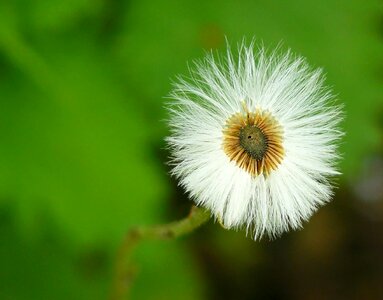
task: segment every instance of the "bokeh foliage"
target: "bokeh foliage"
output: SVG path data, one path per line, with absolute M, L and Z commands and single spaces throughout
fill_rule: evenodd
M 303 1 L 202 1 L 42 0 L 5 0 L 0 3 L 0 221 L 0 299 L 104 299 L 107 293 L 114 251 L 127 228 L 134 224 L 150 224 L 165 221 L 182 214 L 175 208 L 182 199 L 174 200 L 176 193 L 167 171 L 163 138 L 168 133 L 165 121 L 164 99 L 171 87 L 171 80 L 176 74 L 188 72 L 186 62 L 203 56 L 205 50 L 225 48 L 225 36 L 234 45 L 245 37 L 249 40 L 254 37 L 268 47 L 274 47 L 282 41 L 282 46 L 307 57 L 311 65 L 324 67 L 328 82 L 345 105 L 346 119 L 344 126 L 347 133 L 342 146 L 344 182 L 354 177 L 366 156 L 380 148 L 381 134 L 378 127 L 378 114 L 382 112 L 382 69 L 381 8 L 378 0 L 360 1 Z M 133 294 L 140 299 L 201 299 L 209 296 L 207 283 L 189 244 L 183 241 L 167 243 L 147 243 L 136 257 L 142 266 Z M 215 238 L 219 240 L 217 251 L 225 252 L 230 246 L 221 231 Z M 238 245 L 234 249 L 243 254 L 247 252 Z

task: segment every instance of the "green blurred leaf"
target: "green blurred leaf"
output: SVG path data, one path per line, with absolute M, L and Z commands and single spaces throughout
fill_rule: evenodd
M 104 55 L 93 48 L 93 44 L 83 44 L 80 38 L 73 36 L 55 45 L 46 46 L 45 51 L 52 51 L 45 56 L 45 63 L 50 65 L 49 72 L 40 72 L 32 56 L 26 70 L 36 67 L 38 71 L 26 72 L 23 58 L 12 68 L 13 61 L 5 62 L 8 67 L 0 83 L 0 92 L 6 100 L 1 105 L 1 118 L 3 133 L 0 162 L 2 166 L 0 178 L 5 178 L 0 193 L 16 201 L 18 226 L 26 235 L 38 238 L 43 224 L 36 221 L 42 210 L 52 218 L 69 239 L 65 242 L 69 248 L 78 249 L 85 245 L 102 244 L 109 254 L 122 239 L 127 229 L 132 225 L 165 222 L 163 215 L 167 208 L 169 191 L 167 174 L 158 153 L 163 137 L 158 134 L 158 128 L 164 126 L 163 122 L 146 114 L 140 100 L 133 100 L 125 86 L 126 80 L 120 76 L 119 69 L 112 60 L 106 59 Z M 179 246 L 175 243 L 169 251 L 176 253 L 170 265 L 165 251 L 161 256 L 159 246 L 154 245 L 143 267 L 150 271 L 153 260 L 163 267 L 167 266 L 166 277 L 158 277 L 158 286 L 150 290 L 151 295 L 161 294 L 164 286 L 171 286 L 177 289 L 187 285 L 190 289 L 190 299 L 200 294 L 200 288 L 192 266 L 184 268 L 190 258 L 188 254 L 181 254 Z M 55 262 L 48 262 L 46 268 L 56 268 Z M 149 294 L 146 289 L 139 289 L 137 293 Z M 167 278 L 177 278 L 177 282 L 169 282 Z M 60 277 L 64 281 L 73 280 Z M 26 279 L 31 275 L 25 274 Z
M 126 65 L 125 69 L 127 76 L 132 77 L 137 90 L 145 94 L 148 99 L 154 99 L 154 95 L 165 94 L 169 88 L 168 78 L 179 72 L 187 73 L 185 62 L 204 55 L 197 49 L 224 48 L 224 34 L 233 46 L 245 37 L 249 40 L 254 37 L 268 47 L 274 47 L 281 42 L 284 48 L 290 47 L 293 51 L 306 57 L 313 66 L 323 68 L 328 77 L 327 84 L 332 86 L 341 103 L 345 103 L 346 117 L 344 125 L 346 136 L 341 149 L 343 153 L 342 171 L 350 178 L 360 167 L 360 161 L 379 146 L 376 110 L 382 108 L 381 79 L 377 77 L 383 45 L 377 34 L 378 22 L 379 1 L 309 1 L 256 1 L 224 2 L 218 1 L 185 3 L 181 5 L 176 1 L 169 1 L 164 2 L 138 1 L 133 3 L 126 18 L 126 33 L 119 41 L 117 49 Z M 153 83 L 148 86 L 148 80 Z M 135 75 L 139 69 L 139 76 Z

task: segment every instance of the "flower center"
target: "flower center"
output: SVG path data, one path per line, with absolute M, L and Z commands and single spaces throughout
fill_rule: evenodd
M 267 176 L 272 170 L 276 170 L 282 161 L 284 156 L 283 139 L 283 129 L 275 118 L 267 111 L 262 111 L 258 109 L 254 112 L 250 112 L 245 106 L 245 113 L 241 112 L 233 115 L 227 120 L 223 132 L 223 150 L 230 160 L 235 162 L 237 166 L 243 169 L 254 177 L 263 174 Z
M 264 156 L 267 150 L 267 138 L 263 132 L 256 126 L 248 125 L 240 129 L 239 136 L 239 140 L 240 144 L 251 157 L 257 160 L 261 160 Z

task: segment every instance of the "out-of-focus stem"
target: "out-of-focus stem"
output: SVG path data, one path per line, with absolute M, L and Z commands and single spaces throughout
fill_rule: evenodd
M 149 227 L 136 227 L 129 230 L 118 250 L 115 266 L 115 272 L 112 284 L 111 300 L 117 300 L 128 299 L 129 295 L 129 291 L 134 275 L 134 270 L 130 260 L 133 251 L 140 241 L 148 239 L 164 240 L 177 238 L 178 237 L 189 233 L 193 231 L 209 220 L 210 214 L 207 210 L 194 206 L 193 206 L 188 216 L 181 220 L 162 225 L 160 225 Z

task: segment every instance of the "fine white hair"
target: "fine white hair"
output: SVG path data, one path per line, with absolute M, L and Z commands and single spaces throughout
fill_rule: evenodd
M 342 107 L 337 104 L 330 90 L 324 87 L 324 77 L 320 69 L 312 70 L 303 58 L 295 56 L 289 52 L 280 55 L 278 51 L 268 52 L 262 47 L 255 48 L 253 42 L 247 47 L 244 42 L 239 45 L 237 54 L 233 56 L 230 46 L 224 56 L 208 54 L 203 60 L 196 62 L 188 77 L 180 77 L 175 84 L 168 107 L 170 113 L 169 124 L 171 133 L 167 140 L 171 153 L 172 174 L 178 178 L 180 183 L 197 205 L 207 208 L 226 228 L 246 228 L 256 240 L 265 234 L 272 238 L 290 229 L 297 229 L 322 205 L 330 200 L 332 196 L 331 178 L 339 173 L 336 167 L 339 157 L 337 147 L 342 133 L 339 129 L 339 124 L 342 119 Z M 253 176 L 230 160 L 223 150 L 223 129 L 228 119 L 242 110 L 244 104 L 252 111 L 258 109 L 270 112 L 283 129 L 283 159 L 276 169 L 267 174 Z

